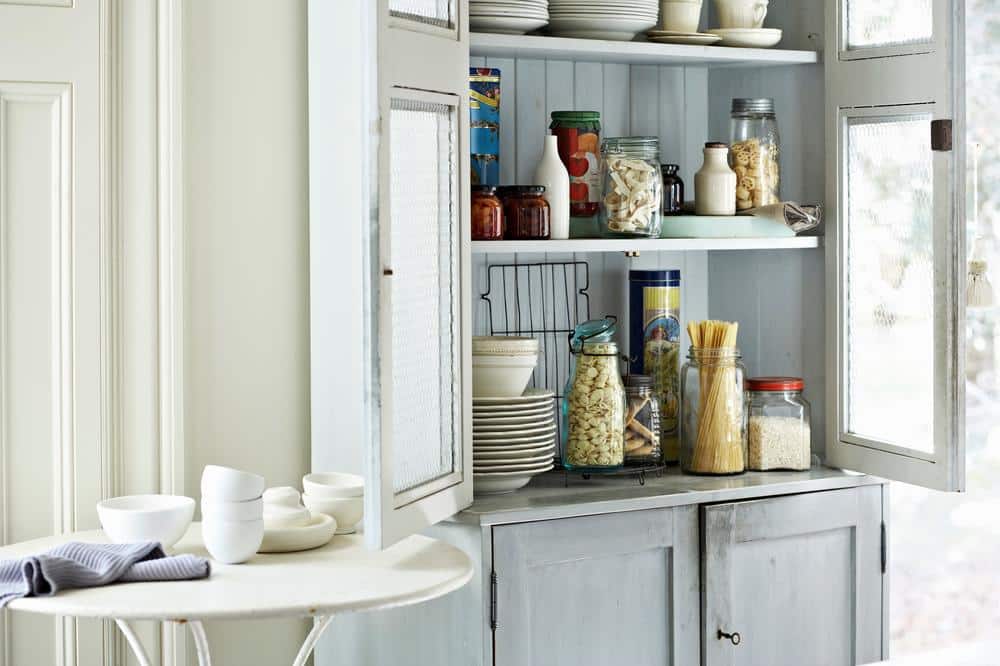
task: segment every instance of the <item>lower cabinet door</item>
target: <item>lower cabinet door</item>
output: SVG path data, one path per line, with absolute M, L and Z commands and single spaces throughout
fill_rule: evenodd
M 631 666 L 689 666 L 699 663 L 698 535 L 697 508 L 690 506 L 498 526 L 493 529 L 493 565 L 496 576 L 494 662 L 498 666 L 584 666 L 603 664 L 627 664 Z
M 707 506 L 703 507 L 703 653 L 705 666 L 795 666 L 814 665 L 834 666 L 869 663 L 883 659 L 883 584 L 882 561 L 882 485 Z

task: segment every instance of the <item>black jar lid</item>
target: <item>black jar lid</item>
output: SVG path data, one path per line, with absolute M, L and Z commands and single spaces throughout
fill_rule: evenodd
M 536 196 L 544 194 L 545 190 L 545 187 L 541 185 L 514 185 L 514 186 L 505 186 L 505 194 L 510 195 L 531 195 Z
M 471 191 L 473 194 L 492 195 L 497 192 L 498 187 L 494 185 L 487 185 L 480 184 L 471 186 Z
M 679 170 L 679 165 L 675 164 L 664 164 L 660 167 L 663 173 L 669 175 L 675 175 Z
M 630 374 L 626 376 L 626 386 L 633 388 L 648 388 L 653 387 L 654 383 L 652 377 L 648 375 Z

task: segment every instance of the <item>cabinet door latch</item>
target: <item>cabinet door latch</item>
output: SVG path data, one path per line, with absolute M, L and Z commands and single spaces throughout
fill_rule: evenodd
M 497 597 L 498 577 L 495 571 L 491 571 L 490 576 L 490 627 L 494 630 L 498 628 L 497 603 Z
M 931 147 L 933 151 L 947 152 L 953 150 L 953 125 L 951 119 L 940 119 L 931 121 Z
M 880 554 L 881 560 L 881 570 L 882 574 L 886 574 L 887 562 L 887 534 L 886 525 L 883 521 L 881 524 L 881 550 Z

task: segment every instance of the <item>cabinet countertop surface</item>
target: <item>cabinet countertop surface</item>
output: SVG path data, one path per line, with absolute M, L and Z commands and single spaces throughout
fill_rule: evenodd
M 454 518 L 455 522 L 485 525 L 565 518 L 577 516 L 717 502 L 744 500 L 772 496 L 822 491 L 885 483 L 877 477 L 821 466 L 815 466 L 807 471 L 749 472 L 741 475 L 714 477 L 682 474 L 677 467 L 669 467 L 660 476 L 647 473 L 644 486 L 633 476 L 594 476 L 584 480 L 580 475 L 554 471 L 534 478 L 528 486 L 509 494 L 476 496 L 473 504 Z

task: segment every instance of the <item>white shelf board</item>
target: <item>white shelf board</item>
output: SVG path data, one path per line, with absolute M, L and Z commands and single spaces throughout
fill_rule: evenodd
M 473 254 L 507 254 L 635 252 L 741 250 L 786 249 L 802 249 L 822 247 L 822 237 L 812 236 L 800 236 L 787 238 L 701 238 L 621 239 L 585 239 L 522 241 L 472 241 Z
M 813 51 L 663 44 L 648 42 L 625 42 L 542 36 L 512 35 L 472 32 L 470 36 L 470 56 L 571 60 L 594 62 L 659 65 L 699 65 L 723 67 L 793 65 L 819 63 L 819 54 Z

